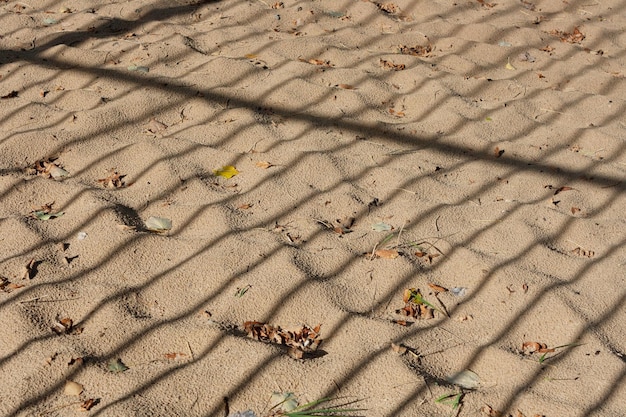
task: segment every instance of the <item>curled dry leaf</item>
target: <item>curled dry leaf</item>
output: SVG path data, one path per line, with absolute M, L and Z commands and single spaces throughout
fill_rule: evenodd
M 109 175 L 105 178 L 100 179 L 96 180 L 106 188 L 122 188 L 126 186 L 124 179 L 125 175 L 120 174 L 116 171 L 112 170 Z
M 522 353 L 529 355 L 533 353 L 548 353 L 555 352 L 555 349 L 551 348 L 548 348 L 546 344 L 537 342 L 524 342 L 522 345 Z
M 428 285 L 431 289 L 437 293 L 443 292 L 447 292 L 448 290 L 448 289 L 439 285 L 432 283 L 428 283 Z
M 376 257 L 387 259 L 393 259 L 398 258 L 400 254 L 397 250 L 387 249 L 379 249 L 374 252 Z
M 91 398 L 86 400 L 80 405 L 81 411 L 88 411 L 90 410 L 100 402 L 99 399 L 95 399 Z
M 380 59 L 380 64 L 382 68 L 395 71 L 400 71 L 406 69 L 406 65 L 404 64 L 395 64 L 391 61 L 383 60 L 385 59 Z
M 69 175 L 69 172 L 64 169 L 60 166 L 54 162 L 58 157 L 49 157 L 36 161 L 31 168 L 27 169 L 27 172 L 45 177 L 46 178 L 60 179 L 65 177 Z
M 0 277 L 0 291 L 2 291 L 6 293 L 10 293 L 14 290 L 17 289 L 25 287 L 23 286 L 25 285 L 12 283 L 8 278 L 1 276 Z
M 255 165 L 260 168 L 265 169 L 267 169 L 274 166 L 272 163 L 265 161 L 257 161 Z
M 486 404 L 481 409 L 481 413 L 488 417 L 501 417 L 502 415 L 501 411 L 496 410 L 492 407 L 491 406 Z
M 578 256 L 584 257 L 591 258 L 595 256 L 595 252 L 591 250 L 586 250 L 582 248 L 578 247 L 570 251 L 574 254 Z
M 33 257 L 27 264 L 24 268 L 22 275 L 22 279 L 32 279 L 37 272 L 37 265 L 38 263 Z
M 305 59 L 299 58 L 300 63 L 301 62 L 308 63 L 314 65 L 330 68 L 333 66 L 328 60 L 314 59 Z

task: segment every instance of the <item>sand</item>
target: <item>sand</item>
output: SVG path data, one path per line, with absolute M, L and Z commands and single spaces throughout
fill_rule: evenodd
M 226 416 L 252 409 L 258 417 L 270 415 L 272 393 L 292 393 L 301 404 L 329 396 L 363 410 L 356 414 L 371 417 L 394 416 L 624 416 L 626 400 L 626 214 L 626 82 L 626 1 L 473 1 L 236 1 L 8 1 L 0 4 L 0 196 L 0 319 L 4 328 L 0 342 L 0 414 L 6 416 Z M 243 326 L 249 320 L 273 326 L 273 342 L 257 340 Z M 288 330 L 310 332 L 301 340 L 279 338 Z

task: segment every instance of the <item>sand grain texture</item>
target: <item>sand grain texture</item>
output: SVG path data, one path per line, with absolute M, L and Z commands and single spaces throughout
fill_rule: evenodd
M 331 395 L 358 400 L 366 416 L 448 416 L 455 410 L 434 400 L 461 389 L 445 383 L 446 377 L 468 368 L 478 375 L 481 385 L 465 394 L 458 416 L 479 416 L 486 403 L 504 415 L 615 416 L 624 415 L 626 362 L 626 215 L 626 82 L 626 1 L 400 1 L 382 4 L 365 1 L 164 1 L 9 1 L 0 4 L 0 225 L 0 319 L 5 327 L 0 342 L 0 414 L 20 416 L 147 416 L 151 415 L 226 416 L 225 396 L 231 413 L 251 409 L 266 416 L 271 392 L 293 392 L 303 402 Z M 322 345 L 315 357 L 297 361 L 281 347 L 248 339 L 242 331 L 244 321 L 262 321 L 289 329 L 321 324 Z M 419 321 L 397 315 L 406 288 L 420 288 L 425 299 L 450 314 Z M 33 173 L 33 166 L 45 159 L 70 172 L 57 180 Z M 522 343 L 529 341 L 564 347 L 546 356 L 522 354 Z M 171 219 L 173 228 L 165 233 L 147 232 L 144 221 L 152 216 Z M 49 203 L 62 216 L 44 221 L 28 215 Z M 468 289 L 462 298 L 445 291 L 437 297 L 427 283 Z M 84 386 L 80 397 L 63 394 L 68 379 Z M 122 176 L 123 188 L 105 188 L 112 171 Z M 64 317 L 72 319 L 72 328 L 61 334 L 52 330 Z M 396 250 L 396 259 L 369 256 L 376 249 Z M 213 173 L 226 165 L 240 173 L 228 179 Z M 129 370 L 111 373 L 109 362 L 120 358 Z M 79 408 L 87 399 L 99 400 L 87 414 Z M 391 349 L 392 342 L 411 348 L 401 356 Z M 24 280 L 24 269 L 33 259 L 36 266 Z M 391 231 L 375 231 L 383 222 Z

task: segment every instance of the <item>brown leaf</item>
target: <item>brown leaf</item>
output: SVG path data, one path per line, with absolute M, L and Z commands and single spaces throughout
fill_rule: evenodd
M 562 187 L 561 187 L 556 190 L 555 189 L 554 195 L 556 195 L 560 193 L 560 192 L 572 190 L 574 189 L 572 187 L 564 186 Z
M 100 402 L 99 399 L 95 399 L 91 398 L 86 400 L 81 404 L 81 411 L 88 411 L 95 406 Z
M 347 84 L 337 84 L 336 87 L 343 89 L 351 90 L 356 89 L 354 86 Z
M 59 335 L 64 334 L 68 334 L 72 331 L 73 321 L 71 318 L 65 317 L 67 318 L 58 319 L 54 322 L 52 327 L 51 328 L 53 331 Z
M 408 289 L 408 288 L 404 290 L 403 295 L 403 301 L 404 303 L 408 303 L 412 298 L 413 297 L 413 293 L 412 289 Z
M 255 165 L 260 168 L 265 169 L 267 169 L 274 166 L 272 163 L 265 161 L 257 161 Z
M 100 183 L 107 188 L 122 188 L 126 186 L 124 179 L 125 175 L 120 174 L 116 171 L 112 170 L 109 175 L 105 178 L 96 180 Z
M 591 258 L 595 256 L 595 252 L 591 250 L 586 250 L 582 248 L 578 247 L 574 249 L 571 252 L 578 256 L 584 257 Z
M 486 8 L 492 8 L 497 4 L 495 3 L 488 3 L 484 0 L 477 0 L 478 3 L 482 6 Z
M 378 257 L 386 259 L 394 259 L 398 257 L 399 256 L 399 252 L 395 250 L 383 249 L 379 249 L 375 251 L 375 255 Z
M 570 33 L 561 31 L 556 29 L 549 32 L 550 34 L 559 38 L 562 42 L 573 43 L 571 44 L 577 43 L 581 43 L 585 39 L 585 35 L 580 31 L 578 27 L 574 27 L 573 31 Z
M 399 51 L 401 54 L 415 56 L 425 57 L 429 56 L 432 51 L 432 45 L 428 44 L 430 45 L 425 46 L 421 46 L 409 47 L 404 45 L 399 47 Z
M 406 327 L 411 326 L 409 325 L 414 324 L 405 320 L 392 320 L 393 323 Z
M 581 211 L 581 209 L 577 207 L 572 206 L 571 209 L 570 208 L 572 214 L 575 215 L 577 213 Z
M 500 411 L 496 410 L 489 405 L 485 404 L 481 409 L 480 412 L 489 417 L 501 417 L 502 415 Z
M 528 286 L 525 282 L 522 286 L 523 292 L 526 293 L 527 293 L 529 287 Z
M 253 204 L 252 204 L 244 203 L 246 204 L 239 205 L 237 208 L 241 210 L 246 210 L 251 208 L 252 206 L 253 208 Z
M 24 287 L 24 285 L 19 284 L 11 283 L 8 278 L 1 276 L 0 277 L 0 291 L 2 291 L 6 293 L 9 293 L 16 289 L 18 289 Z
M 33 257 L 24 268 L 22 275 L 22 279 L 32 279 L 36 273 L 37 271 L 36 272 L 37 263 Z
M 397 13 L 401 10 L 400 9 L 396 4 L 392 3 L 382 3 L 377 4 L 377 6 L 380 10 L 384 12 L 389 14 L 393 14 Z
M 416 253 L 415 251 L 415 256 L 420 257 L 420 258 L 425 256 L 428 254 L 425 252 L 421 251 L 417 251 Z
M 433 283 L 428 283 L 428 286 L 432 289 L 437 293 L 443 292 L 447 292 L 449 290 L 446 288 Z
M 284 8 L 284 3 L 282 2 L 276 2 L 270 7 L 273 9 L 279 9 Z
M 540 352 L 543 349 L 547 349 L 547 347 L 545 344 L 537 342 L 533 342 L 527 341 L 522 344 L 522 353 L 529 355 L 536 352 Z
M 496 146 L 494 149 L 494 155 L 497 159 L 498 158 L 503 155 L 505 151 Z
M 184 356 L 186 356 L 186 354 L 185 353 L 177 352 L 171 352 L 173 353 L 168 353 L 164 354 L 165 358 L 171 360 L 179 359 Z
M 396 71 L 400 71 L 405 69 L 407 67 L 403 64 L 395 64 L 391 61 L 383 60 L 385 59 L 380 59 L 380 65 L 385 69 L 387 69 Z

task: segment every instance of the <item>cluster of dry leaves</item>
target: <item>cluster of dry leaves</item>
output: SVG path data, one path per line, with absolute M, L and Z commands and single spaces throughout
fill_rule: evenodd
M 422 57 L 426 57 L 430 56 L 431 52 L 432 52 L 433 48 L 431 44 L 424 46 L 419 45 L 411 47 L 404 45 L 399 46 L 399 53 L 406 55 L 417 56 Z
M 396 314 L 416 319 L 434 319 L 434 307 L 425 301 L 419 289 L 412 288 L 410 289 L 405 289 L 403 295 L 404 307 L 395 311 Z M 400 320 L 396 320 L 395 322 L 402 325 L 407 325 L 406 321 Z
M 30 167 L 26 169 L 27 173 L 31 175 L 39 175 L 45 178 L 50 178 L 57 179 L 62 178 L 70 174 L 55 162 L 59 157 L 49 157 L 37 161 Z
M 551 35 L 559 38 L 561 42 L 565 42 L 573 44 L 579 44 L 585 39 L 585 35 L 580 31 L 578 27 L 574 27 L 573 31 L 570 33 L 554 29 L 548 33 Z
M 126 187 L 124 179 L 125 175 L 119 174 L 116 170 L 111 170 L 110 174 L 106 178 L 98 179 L 98 183 L 102 184 L 106 188 L 122 188 Z
M 290 348 L 289 354 L 296 359 L 302 359 L 306 353 L 314 352 L 322 342 L 320 335 L 320 324 L 312 328 L 304 324 L 300 329 L 292 331 L 284 330 L 279 326 L 273 326 L 269 324 L 255 321 L 246 321 L 243 326 L 247 336 L 259 341 L 270 343 L 275 343 L 279 345 L 286 346 Z

